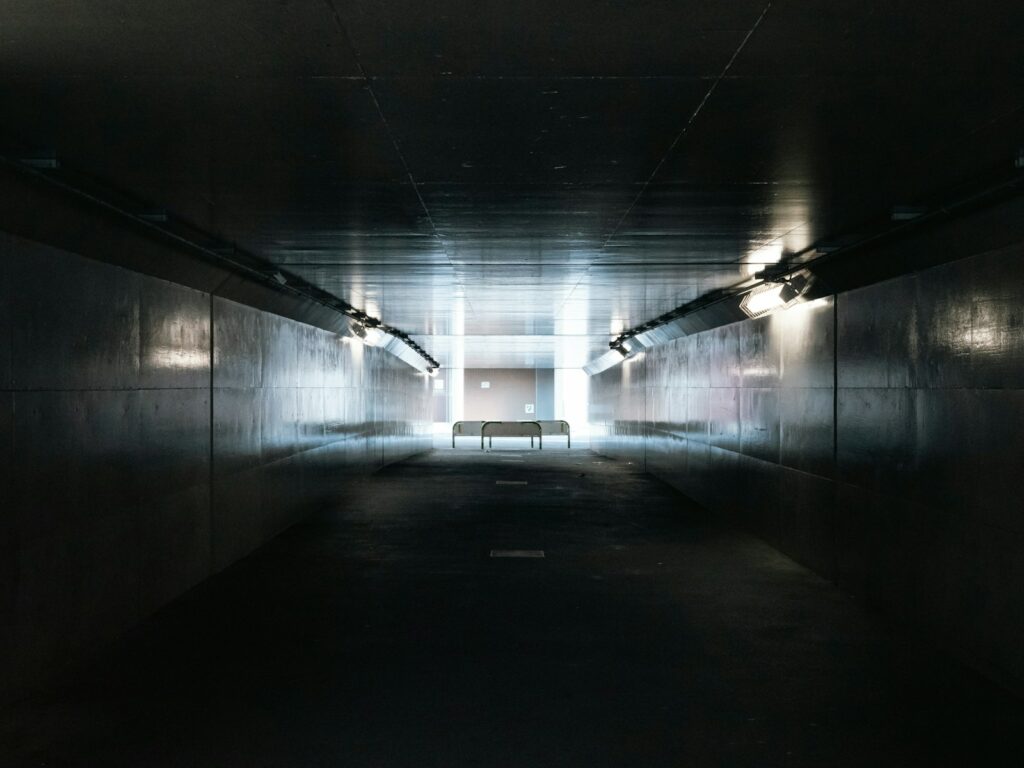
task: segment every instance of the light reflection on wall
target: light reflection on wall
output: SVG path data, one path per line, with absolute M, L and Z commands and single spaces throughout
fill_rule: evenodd
M 146 349 L 144 362 L 147 366 L 164 370 L 200 370 L 210 367 L 210 352 L 206 349 L 187 348 L 171 346 L 152 346 Z
M 359 339 L 352 336 L 341 336 L 342 343 L 343 341 L 351 352 L 353 361 L 361 366 L 364 354 L 365 346 Z
M 202 313 L 200 307 L 191 301 L 187 307 L 163 308 L 159 303 L 144 300 L 142 309 L 141 346 L 141 360 L 143 367 L 153 371 L 184 372 L 208 369 L 210 365 L 210 322 L 208 317 Z
M 1006 310 L 1006 302 L 1000 301 L 988 300 L 973 302 L 970 325 L 958 330 L 958 335 L 962 344 L 973 352 L 988 354 L 1001 351 L 1005 348 L 1005 323 L 1000 323 L 1001 310 Z M 1019 305 L 1013 302 L 1014 310 Z
M 975 326 L 963 332 L 965 342 L 972 350 L 981 352 L 997 350 L 1002 348 L 1001 335 L 996 327 L 992 326 Z
M 814 322 L 814 315 L 822 311 L 831 311 L 832 304 L 831 297 L 824 297 L 812 301 L 800 302 L 784 310 L 771 315 L 773 322 L 782 325 L 787 331 L 797 331 L 807 327 L 810 323 Z

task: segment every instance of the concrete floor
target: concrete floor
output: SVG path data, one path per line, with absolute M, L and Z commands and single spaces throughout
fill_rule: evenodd
M 1021 765 L 1024 704 L 889 630 L 827 583 L 753 538 L 713 525 L 704 513 L 661 482 L 585 451 L 530 451 L 440 451 L 389 467 L 335 505 L 169 606 L 60 685 L 7 709 L 0 720 L 0 765 L 97 766 L 741 766 Z M 545 558 L 491 558 L 491 549 L 544 550 Z

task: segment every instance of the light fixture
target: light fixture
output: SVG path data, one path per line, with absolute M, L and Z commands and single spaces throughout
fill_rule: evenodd
M 622 348 L 614 346 L 603 354 L 583 366 L 583 370 L 587 375 L 592 376 L 623 363 L 629 352 Z
M 795 303 L 806 290 L 809 285 L 807 278 L 801 275 L 796 275 L 791 277 L 761 284 L 745 294 L 740 304 L 741 310 L 749 317 L 754 318 L 761 317 L 774 311 L 787 308 Z
M 363 340 L 366 345 L 371 346 L 379 346 L 386 341 L 387 334 L 378 328 L 374 327 L 369 327 L 364 330 Z

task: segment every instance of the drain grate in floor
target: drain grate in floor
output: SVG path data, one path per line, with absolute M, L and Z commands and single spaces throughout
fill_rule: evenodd
M 493 548 L 490 552 L 490 558 L 545 558 L 545 554 L 544 550 L 495 550 Z
M 527 485 L 529 481 L 521 480 L 499 480 L 494 482 L 498 485 Z

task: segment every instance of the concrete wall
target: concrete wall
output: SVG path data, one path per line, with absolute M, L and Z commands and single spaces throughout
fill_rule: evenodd
M 539 418 L 536 413 L 537 387 L 535 371 L 531 369 L 466 369 L 464 373 L 464 411 L 463 418 L 467 420 L 526 420 Z M 525 413 L 526 403 L 534 404 L 535 414 Z M 483 381 L 490 382 L 490 387 L 486 389 L 480 388 Z
M 1019 246 L 981 255 L 833 297 L 769 317 L 727 326 L 673 342 L 592 378 L 591 407 L 595 448 L 651 471 L 726 518 L 740 522 L 806 565 L 884 610 L 896 622 L 922 634 L 1019 693 L 1024 690 L 1024 514 L 1018 482 L 1024 450 L 1024 249 Z
M 119 633 L 182 592 L 256 548 L 328 498 L 339 499 L 346 480 L 429 446 L 429 380 L 380 350 L 342 343 L 336 334 L 153 277 L 5 235 L 0 235 L 0 578 L 0 696 L 9 696 L 46 678 L 68 661 Z

